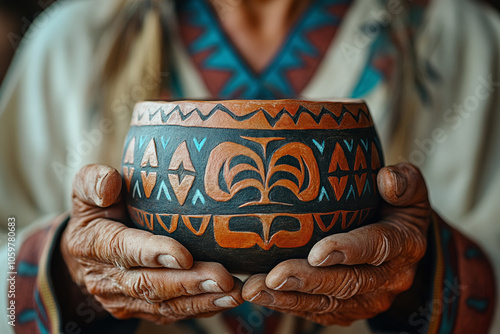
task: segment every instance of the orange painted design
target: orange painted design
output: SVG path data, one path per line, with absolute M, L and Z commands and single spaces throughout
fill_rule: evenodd
M 123 163 L 126 164 L 134 164 L 134 160 L 135 144 L 135 137 L 133 137 L 130 142 L 127 149 L 125 154 Z
M 230 142 L 225 142 L 220 144 L 212 150 L 206 165 L 205 174 L 205 189 L 208 196 L 217 201 L 229 201 L 239 191 L 245 188 L 252 187 L 256 188 L 262 193 L 264 192 L 265 168 L 262 160 L 259 155 L 247 147 L 242 145 Z M 239 181 L 233 184 L 233 181 L 237 174 L 244 171 L 254 171 L 260 176 L 260 180 L 254 179 L 248 179 Z M 249 164 L 242 163 L 237 165 L 230 169 L 230 161 L 238 156 L 247 156 L 257 164 L 257 168 Z M 220 188 L 218 178 L 221 168 L 224 168 L 224 178 L 229 194 Z
M 180 205 L 184 205 L 185 201 L 195 179 L 195 177 L 191 175 L 185 175 L 181 183 L 178 175 L 169 174 L 168 176 L 176 197 L 180 204 Z
M 367 173 L 364 173 L 360 175 L 355 175 L 355 180 L 357 187 L 359 197 L 360 196 L 361 196 L 364 189 L 365 184 L 367 179 Z
M 343 230 L 349 228 L 352 224 L 359 223 L 364 220 L 375 208 L 370 208 L 354 211 L 340 210 L 329 213 L 297 214 L 282 213 L 272 214 L 215 215 L 190 215 L 168 214 L 155 214 L 135 208 L 129 205 L 128 209 L 131 216 L 136 222 L 152 231 L 154 230 L 154 216 L 162 228 L 169 233 L 173 233 L 177 229 L 180 216 L 185 226 L 196 236 L 202 236 L 206 231 L 213 216 L 214 236 L 219 246 L 226 248 L 233 248 L 237 249 L 250 248 L 256 245 L 267 251 L 273 246 L 281 248 L 294 248 L 306 245 L 311 239 L 314 229 L 315 222 L 324 233 L 329 232 L 339 221 Z M 262 236 L 258 233 L 247 231 L 231 231 L 229 225 L 232 218 L 256 217 L 262 225 Z M 271 226 L 277 217 L 290 217 L 296 219 L 300 226 L 299 231 L 292 231 L 280 230 L 271 235 Z M 197 230 L 192 224 L 192 219 L 202 219 L 200 226 Z M 165 223 L 170 218 L 170 227 Z M 329 220 L 325 225 L 325 217 Z
M 153 230 L 154 226 L 153 213 L 150 213 L 146 211 L 140 210 L 129 205 L 128 206 L 129 214 L 133 220 L 142 226 L 144 226 L 151 230 Z
M 291 130 L 289 129 L 347 129 L 372 127 L 373 123 L 365 103 L 361 100 L 317 102 L 293 100 L 253 100 L 245 101 L 232 100 L 228 101 L 194 101 L 172 102 L 139 102 L 135 107 L 131 122 L 131 126 L 154 125 L 176 125 L 214 128 Z
M 180 176 L 175 174 L 169 174 L 168 177 L 174 191 L 175 196 L 181 205 L 184 205 L 185 201 L 190 190 L 195 180 L 195 176 L 191 175 L 185 175 L 180 181 Z M 192 172 L 196 172 L 191 159 L 187 146 L 186 141 L 183 141 L 177 148 L 172 156 L 172 158 L 169 167 L 170 172 L 171 171 L 180 169 L 181 164 L 185 170 Z
M 314 217 L 316 222 L 320 228 L 323 232 L 327 232 L 332 229 L 342 212 L 338 211 L 334 213 L 328 225 L 325 225 L 324 220 L 323 222 L 322 216 L 328 216 L 328 214 L 313 214 Z
M 275 151 L 270 161 L 268 174 L 266 178 L 266 187 L 270 190 L 275 187 L 280 186 L 291 190 L 298 199 L 304 202 L 313 200 L 318 196 L 320 185 L 320 176 L 318 164 L 311 148 L 303 143 L 294 142 L 285 145 Z M 291 174 L 298 179 L 298 184 L 292 181 L 285 179 L 280 179 L 271 185 L 269 183 L 272 176 L 278 172 L 286 172 Z M 294 157 L 299 163 L 300 169 L 290 165 L 281 164 L 277 165 L 277 161 L 286 156 Z M 304 184 L 307 169 L 309 176 L 309 182 L 306 188 L 301 191 Z
M 342 197 L 348 182 L 348 176 L 344 176 L 340 177 L 330 176 L 328 179 L 334 190 L 334 191 L 337 201 L 340 201 L 341 197 Z
M 158 162 L 156 146 L 154 139 L 155 138 L 152 138 L 145 150 L 140 166 L 144 167 L 148 166 L 148 164 L 152 167 L 158 167 Z
M 379 153 L 376 147 L 375 143 L 372 143 L 371 148 L 371 166 L 373 170 L 376 170 L 380 168 L 381 167 L 381 163 L 379 157 Z
M 357 148 L 354 166 L 354 170 L 367 169 L 367 165 L 366 158 L 361 148 L 361 146 L 358 146 Z
M 200 236 L 204 234 L 207 228 L 211 218 L 211 215 L 192 215 L 188 216 L 182 215 L 182 219 L 186 227 L 194 234 L 198 236 Z M 202 219 L 202 222 L 198 230 L 197 230 L 192 226 L 191 219 L 194 218 Z
M 349 166 L 344 151 L 338 142 L 336 145 L 334 151 L 332 155 L 331 161 L 329 169 L 329 173 L 336 171 L 339 166 L 341 170 L 347 171 L 349 170 Z
M 184 168 L 185 169 L 189 171 L 196 172 L 196 171 L 192 163 L 192 162 L 189 151 L 187 147 L 186 141 L 183 141 L 177 148 L 172 156 L 172 158 L 169 166 L 169 170 L 177 170 L 180 166 L 182 163 Z
M 267 251 L 273 246 L 281 248 L 294 248 L 304 246 L 310 241 L 314 228 L 314 220 L 312 214 L 250 214 L 246 215 L 224 215 L 214 216 L 214 234 L 216 242 L 223 248 L 250 248 L 256 245 Z M 254 217 L 259 219 L 263 227 L 263 236 L 253 232 L 230 231 L 229 226 L 230 220 L 237 217 Z M 270 229 L 273 222 L 276 218 L 281 216 L 294 217 L 300 224 L 300 231 L 290 231 L 282 230 L 270 235 Z
M 131 181 L 135 168 L 133 167 L 128 167 L 124 166 L 123 169 L 123 173 L 127 189 L 128 193 L 129 191 L 130 193 Z
M 177 228 L 179 218 L 179 214 L 156 214 L 157 221 L 164 230 L 169 233 L 173 233 Z M 168 228 L 164 222 L 164 219 L 170 217 L 170 227 Z
M 330 231 L 339 220 L 340 218 L 341 226 L 343 230 L 351 226 L 355 222 L 359 223 L 365 220 L 365 218 L 375 209 L 371 208 L 361 209 L 362 210 L 353 211 L 341 210 L 329 213 L 314 213 L 313 215 L 316 222 L 322 231 L 326 232 Z M 328 218 L 329 220 L 328 224 L 326 225 L 323 218 Z M 352 214 L 351 218 L 348 220 L 348 214 Z M 331 216 L 331 218 L 328 217 Z
M 359 222 L 364 221 L 370 213 L 373 210 L 370 208 L 366 209 L 362 209 L 359 214 Z M 359 223 L 358 224 L 359 226 Z
M 256 152 L 245 146 L 231 142 L 223 142 L 213 149 L 207 162 L 205 174 L 205 189 L 209 197 L 217 201 L 227 201 L 234 197 L 240 190 L 252 187 L 258 190 L 261 195 L 260 200 L 243 204 L 239 207 L 262 204 L 289 204 L 270 201 L 269 194 L 274 187 L 283 187 L 290 190 L 300 201 L 311 201 L 317 197 L 320 185 L 319 168 L 311 148 L 304 144 L 296 142 L 287 144 L 277 149 L 271 157 L 267 174 L 263 160 Z M 259 138 L 241 137 L 258 143 L 263 147 L 264 155 L 266 155 L 267 144 L 272 141 L 282 140 L 282 138 Z M 291 174 L 296 177 L 298 183 L 282 178 L 270 185 L 271 177 L 278 172 L 283 172 Z M 249 178 L 233 183 L 237 175 L 244 171 L 253 171 L 259 175 L 259 179 Z M 253 160 L 257 167 L 247 163 L 240 163 L 230 168 L 232 160 L 239 156 L 245 156 Z M 300 168 L 284 164 L 277 164 L 279 160 L 286 156 L 293 157 L 298 161 Z M 225 181 L 228 192 L 223 191 L 219 185 L 219 175 L 222 168 Z M 305 189 L 301 191 L 305 183 L 306 170 L 309 176 L 309 182 Z
M 347 213 L 343 214 L 342 218 L 342 222 L 341 226 L 343 230 L 347 229 L 348 228 L 355 222 L 357 217 L 359 213 L 359 211 L 354 211 L 352 215 L 351 219 L 348 220 L 347 217 Z
M 156 184 L 157 178 L 157 174 L 156 172 L 152 172 L 148 174 L 147 173 L 146 171 L 141 171 L 141 177 L 144 191 L 147 198 L 150 198 L 151 193 L 154 188 Z

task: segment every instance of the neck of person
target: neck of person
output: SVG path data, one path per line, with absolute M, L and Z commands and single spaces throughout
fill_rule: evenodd
M 305 10 L 311 0 L 233 0 L 229 1 L 215 0 L 210 1 L 218 16 L 222 27 L 232 42 L 254 71 L 259 72 L 263 71 L 272 60 L 274 55 L 278 52 L 288 33 L 300 16 Z

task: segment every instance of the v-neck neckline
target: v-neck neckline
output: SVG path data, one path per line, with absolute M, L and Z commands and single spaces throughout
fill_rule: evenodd
M 225 42 L 244 68 L 256 79 L 264 77 L 269 70 L 275 63 L 279 62 L 279 58 L 289 42 L 297 32 L 301 23 L 308 14 L 317 0 L 311 0 L 304 10 L 300 13 L 291 26 L 274 54 L 264 68 L 260 71 L 255 70 L 246 57 L 237 46 L 222 25 L 220 20 L 214 8 L 208 4 L 203 0 L 201 0 L 205 5 L 210 13 L 214 23 L 214 27 L 218 30 Z
M 205 0 L 186 0 L 178 2 L 180 22 L 180 32 L 190 56 L 198 69 L 208 88 L 213 98 L 246 98 L 250 99 L 261 98 L 267 99 L 274 98 L 292 98 L 298 96 L 313 76 L 334 37 L 337 27 L 352 0 L 312 0 L 298 17 L 290 29 L 273 57 L 262 71 L 255 71 L 233 42 L 222 26 L 214 9 Z M 317 31 L 321 31 L 321 38 L 313 35 Z M 318 42 L 322 38 L 327 41 Z

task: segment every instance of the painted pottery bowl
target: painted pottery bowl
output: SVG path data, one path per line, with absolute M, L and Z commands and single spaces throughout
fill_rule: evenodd
M 313 245 L 325 236 L 350 230 L 370 222 L 379 201 L 376 186 L 376 175 L 383 163 L 381 146 L 368 109 L 363 101 L 314 102 L 293 100 L 234 100 L 226 101 L 141 102 L 135 106 L 129 131 L 124 146 L 122 169 L 127 191 L 127 203 L 131 218 L 136 227 L 174 238 L 184 245 L 192 254 L 195 260 L 220 262 L 232 273 L 248 273 L 267 272 L 280 262 L 293 258 L 306 258 Z

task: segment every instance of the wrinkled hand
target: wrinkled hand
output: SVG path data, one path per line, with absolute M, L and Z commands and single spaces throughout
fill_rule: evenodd
M 231 276 L 223 266 L 217 263 L 199 262 L 194 263 L 191 254 L 181 244 L 171 238 L 128 227 L 119 222 L 127 219 L 123 201 L 119 200 L 122 182 L 119 173 L 110 167 L 99 165 L 91 165 L 82 168 L 75 178 L 73 186 L 73 206 L 70 220 L 61 240 L 61 253 L 73 280 L 85 291 L 95 296 L 107 311 L 117 318 L 124 319 L 134 317 L 164 324 L 187 318 L 208 316 L 230 307 L 234 307 L 242 303 L 241 292 L 242 283 Z
M 425 253 L 427 232 L 430 222 L 431 211 L 424 180 L 417 168 L 409 164 L 400 164 L 384 168 L 379 173 L 377 179 L 380 194 L 385 202 L 380 209 L 381 218 L 379 222 L 356 229 L 347 233 L 336 234 L 323 239 L 312 248 L 307 259 L 295 259 L 286 261 L 276 266 L 267 276 L 262 274 L 250 277 L 245 284 L 242 291 L 244 299 L 276 310 L 293 314 L 324 325 L 348 325 L 357 320 L 370 318 L 388 309 L 397 294 L 410 288 L 413 282 L 418 262 Z

